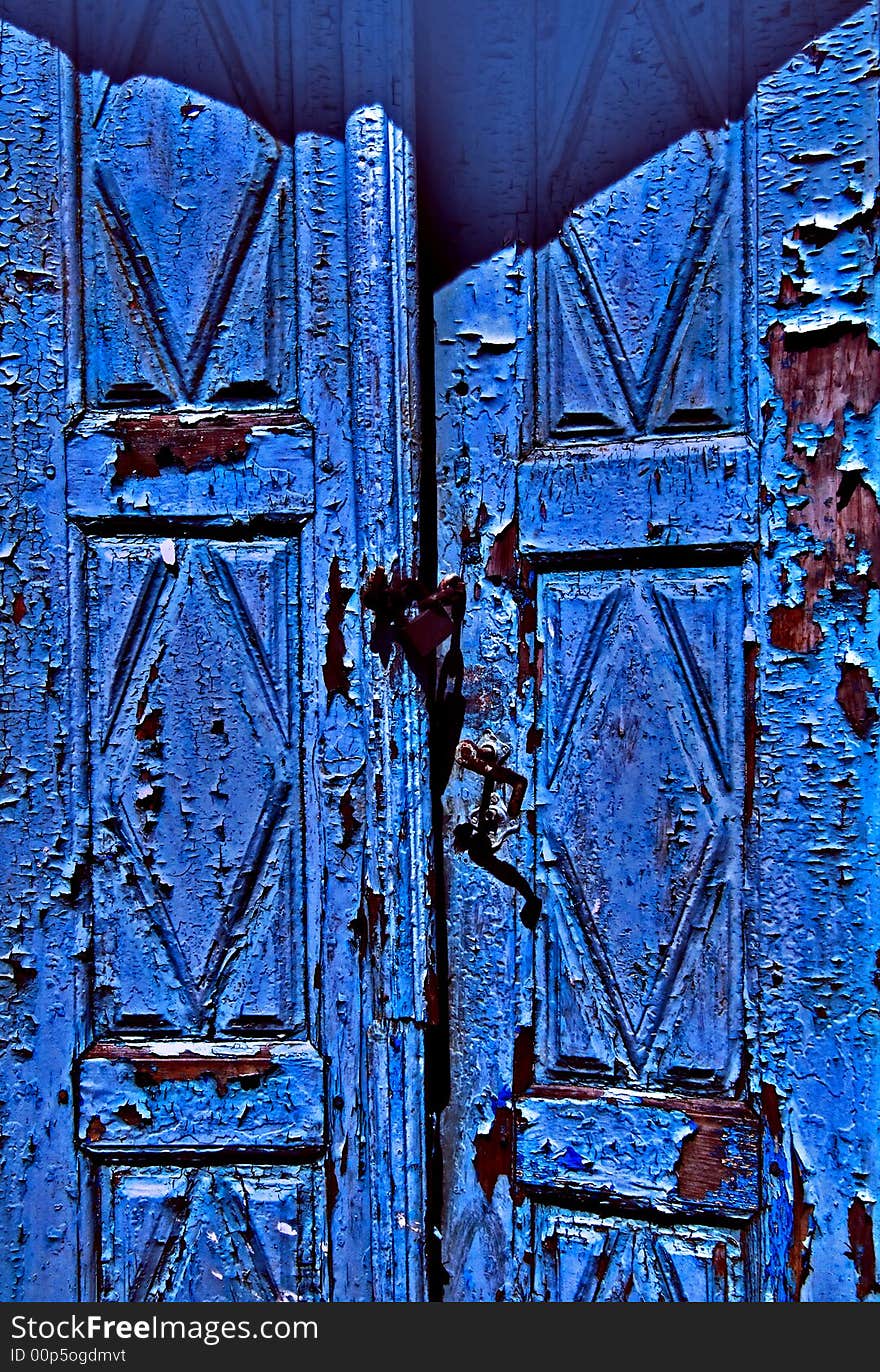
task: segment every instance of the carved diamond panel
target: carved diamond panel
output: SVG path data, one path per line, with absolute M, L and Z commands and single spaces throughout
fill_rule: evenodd
M 286 539 L 262 539 L 244 546 L 196 539 L 96 538 L 90 544 L 90 620 L 92 652 L 92 803 L 96 842 L 96 936 L 100 950 L 98 983 L 116 1027 L 289 1026 L 301 1016 L 302 938 L 297 844 L 298 779 L 292 713 L 290 599 L 295 580 L 295 547 Z
M 739 838 L 736 823 L 739 784 L 738 725 L 734 711 L 740 677 L 736 650 L 741 638 L 736 573 L 597 573 L 547 576 L 543 589 L 547 664 L 544 762 L 546 794 L 542 832 L 552 923 L 547 1004 L 549 1061 L 557 1069 L 710 1088 L 725 1080 L 735 1067 L 740 1019 L 739 956 L 737 934 Z
M 310 1167 L 267 1168 L 247 1166 L 206 1170 L 155 1167 L 102 1169 L 102 1299 L 145 1302 L 202 1302 L 319 1300 L 324 1292 L 324 1248 L 323 1183 Z
M 561 214 L 571 211 L 571 189 L 581 181 L 598 186 L 594 196 L 571 212 L 560 235 L 540 252 L 539 347 L 544 437 L 624 438 L 643 434 L 718 432 L 737 428 L 744 418 L 740 357 L 743 341 L 740 288 L 744 262 L 741 129 L 725 120 L 727 92 L 709 89 L 693 46 L 675 43 L 675 5 L 596 5 L 589 17 L 572 16 L 559 30 L 585 43 L 581 68 L 570 55 L 559 67 L 577 72 L 571 91 L 546 91 L 543 115 L 553 199 Z M 664 148 L 634 167 L 613 144 L 614 128 L 627 128 L 632 143 L 632 94 L 622 76 L 651 83 L 655 108 L 668 112 L 668 135 L 646 130 L 645 143 Z M 553 130 L 566 131 L 564 144 L 554 137 Z
M 535 1298 L 559 1301 L 642 1302 L 662 1303 L 687 1301 L 710 1302 L 744 1299 L 743 1257 L 738 1237 L 729 1231 L 680 1226 L 673 1231 L 641 1223 L 538 1212 L 542 1235 L 538 1245 Z
M 219 401 L 229 404 L 293 399 L 292 294 L 282 283 L 292 280 L 292 215 L 290 154 L 253 117 L 260 110 L 236 43 L 223 43 L 215 22 L 199 27 L 201 42 L 218 41 L 210 64 L 227 75 L 234 104 L 217 100 L 158 77 L 137 75 L 118 84 L 99 74 L 80 82 L 83 220 L 83 279 L 87 400 L 119 406 Z M 150 71 L 151 23 L 131 27 L 136 46 L 121 65 L 135 71 Z

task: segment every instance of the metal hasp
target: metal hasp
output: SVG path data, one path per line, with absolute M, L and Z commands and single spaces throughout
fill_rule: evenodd
M 541 911 L 541 903 L 526 878 L 509 863 L 499 859 L 495 855 L 505 841 L 519 826 L 522 807 L 528 780 L 505 765 L 511 750 L 488 731 L 476 744 L 468 740 L 461 741 L 456 752 L 456 761 L 460 767 L 483 778 L 483 783 L 479 805 L 471 813 L 468 820 L 458 825 L 454 832 L 454 844 L 457 851 L 466 852 L 473 861 L 498 880 L 512 887 L 523 898 L 518 915 L 527 929 L 534 929 Z M 509 796 L 505 799 L 502 793 L 509 789 Z

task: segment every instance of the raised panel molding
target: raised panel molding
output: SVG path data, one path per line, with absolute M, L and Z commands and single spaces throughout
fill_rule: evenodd
M 660 154 L 571 214 L 558 238 L 539 253 L 542 435 L 557 439 L 625 439 L 647 434 L 698 434 L 730 431 L 742 427 L 743 405 L 739 351 L 742 345 L 738 281 L 742 271 L 741 188 L 741 134 L 737 128 L 718 133 L 693 133 Z
M 715 63 L 709 80 L 693 25 L 704 25 L 706 44 L 724 44 L 731 90 L 737 89 L 741 39 L 733 16 L 710 7 L 688 10 L 688 41 L 682 40 L 680 7 L 665 0 L 647 3 L 598 0 L 588 8 L 569 1 L 541 18 L 547 70 L 540 87 L 538 120 L 550 202 L 562 231 L 538 252 L 538 441 L 617 440 L 640 436 L 742 432 L 745 418 L 741 359 L 744 337 L 741 284 L 744 273 L 743 194 L 744 154 L 742 126 L 729 124 L 730 95 Z M 649 130 L 632 129 L 631 144 L 651 151 L 621 178 L 621 151 L 606 131 L 630 128 L 639 85 L 651 85 L 657 107 L 681 111 L 673 136 L 652 144 Z M 577 204 L 574 191 L 586 173 L 596 190 L 587 203 Z M 576 72 L 571 83 L 552 79 L 561 70 Z
M 710 1302 L 744 1300 L 744 1267 L 741 1240 L 736 1232 L 681 1226 L 672 1231 L 648 1224 L 540 1210 L 536 1213 L 540 1228 L 537 1246 L 534 1300 L 636 1302 Z
M 111 1167 L 101 1175 L 102 1246 L 101 1251 L 101 1297 L 106 1300 L 149 1302 L 193 1302 L 320 1300 L 326 1289 L 322 1170 L 312 1167 L 271 1168 L 249 1165 L 206 1169 L 175 1167 Z
M 295 374 L 292 153 L 240 109 L 158 78 L 136 75 L 118 85 L 97 73 L 78 81 L 86 404 L 112 407 L 196 404 L 275 404 L 295 400 Z M 259 109 L 238 43 L 224 42 L 215 5 L 202 4 L 231 88 L 244 91 L 245 109 Z M 140 30 L 133 24 L 129 65 L 148 62 L 152 28 L 148 6 Z
M 305 934 L 302 905 L 298 761 L 293 661 L 298 651 L 298 559 L 296 538 L 261 537 L 245 545 L 188 537 L 92 537 L 87 541 L 91 690 L 96 976 L 101 1030 L 304 1030 Z
M 742 637 L 741 589 L 735 568 L 703 571 L 549 573 L 540 580 L 546 661 L 539 836 L 550 920 L 547 938 L 546 1063 L 549 1072 L 705 1090 L 727 1087 L 738 1071 L 742 1027 L 741 932 L 739 926 L 741 667 L 734 649 Z

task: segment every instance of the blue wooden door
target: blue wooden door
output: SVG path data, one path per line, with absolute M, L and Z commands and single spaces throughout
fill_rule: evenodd
M 846 239 L 849 267 L 836 276 L 843 245 L 821 205 L 846 218 L 842 175 L 832 171 L 845 127 L 853 146 L 851 197 L 868 204 L 876 155 L 875 97 L 849 87 L 847 60 L 864 73 L 877 36 L 869 9 L 765 82 L 737 119 L 724 89 L 707 89 L 699 42 L 677 42 L 673 5 L 537 6 L 535 107 L 523 102 L 522 144 L 538 150 L 533 188 L 567 210 L 548 241 L 507 249 L 461 273 L 436 299 L 436 346 L 441 570 L 465 577 L 464 728 L 444 806 L 448 860 L 451 1074 L 445 1125 L 444 1259 L 451 1299 L 648 1300 L 800 1299 L 802 1291 L 864 1297 L 874 1280 L 860 1147 L 839 1153 L 832 1120 L 853 1136 L 874 1089 L 866 1077 L 845 1111 L 836 1097 L 833 1032 L 804 1027 L 820 993 L 811 981 L 823 858 L 805 797 L 818 806 L 816 786 L 785 782 L 806 719 L 824 711 L 844 755 L 854 747 L 833 698 L 838 670 L 828 664 L 813 712 L 787 694 L 807 689 L 797 657 L 819 645 L 794 631 L 816 599 L 775 609 L 795 567 L 813 567 L 803 535 L 847 541 L 802 509 L 806 490 L 782 476 L 799 423 L 806 450 L 794 462 L 810 472 L 811 433 L 875 403 L 842 379 L 849 364 L 810 352 L 810 328 L 864 329 L 858 296 L 845 293 L 871 260 L 867 239 Z M 602 184 L 603 130 L 636 118 L 645 78 L 693 123 Z M 861 948 L 852 995 L 868 1006 L 869 950 L 860 934 L 872 878 L 863 868 L 846 925 Z M 738 6 L 718 41 L 730 55 L 732 81 L 744 38 Z M 869 533 L 852 528 L 844 560 L 852 577 Z M 801 544 L 779 580 L 780 540 L 801 528 Z M 691 10 L 709 45 L 722 6 Z M 794 874 L 785 854 L 799 832 L 812 857 Z M 579 167 L 601 188 L 571 211 Z M 837 401 L 819 414 L 832 374 L 841 378 Z M 868 628 L 856 632 L 863 651 L 874 651 Z
M 19 1299 L 402 1299 L 425 1295 L 424 1031 L 435 999 L 424 733 L 418 691 L 406 663 L 373 654 L 360 589 L 418 569 L 418 447 L 410 7 L 399 0 L 347 0 L 346 6 L 245 6 L 233 35 L 220 0 L 137 2 L 103 42 L 112 80 L 6 22 L 0 43 L 2 340 L 0 880 L 4 894 L 2 1294 Z M 440 1257 L 456 1299 L 863 1299 L 876 1295 L 875 1182 L 876 926 L 872 921 L 877 664 L 873 189 L 877 183 L 875 3 L 794 57 L 737 113 L 702 65 L 725 6 L 689 6 L 687 43 L 674 4 L 523 5 L 524 29 L 511 29 L 511 6 L 486 2 L 491 62 L 478 78 L 510 92 L 517 48 L 515 159 L 534 172 L 510 223 L 512 165 L 488 166 L 480 244 L 530 240 L 473 264 L 436 299 L 439 570 L 465 578 L 464 724 L 445 804 L 451 1076 L 441 1132 L 444 1191 Z M 624 169 L 596 133 L 598 112 L 627 128 L 646 79 L 687 124 Z M 171 69 L 155 41 L 171 11 L 188 17 Z M 578 204 L 576 163 L 588 161 L 598 193 Z M 740 30 L 736 3 L 724 51 L 763 40 Z M 460 170 L 479 166 L 478 137 L 454 153 Z
M 9 480 L 22 610 L 15 621 L 20 705 L 10 729 L 44 793 L 10 872 L 15 928 L 16 1051 L 8 1096 L 16 1166 L 6 1192 L 10 1292 L 27 1299 L 208 1300 L 419 1298 L 423 1294 L 421 1036 L 427 909 L 421 724 L 407 673 L 390 681 L 365 644 L 357 585 L 376 566 L 414 568 L 415 427 L 412 423 L 412 183 L 409 148 L 389 109 L 362 104 L 341 136 L 277 138 L 264 111 L 311 90 L 311 71 L 342 66 L 344 39 L 338 24 L 297 36 L 282 5 L 268 36 L 278 89 L 252 89 L 246 35 L 230 43 L 219 6 L 194 9 L 192 44 L 228 75 L 230 103 L 205 94 L 195 62 L 191 87 L 169 81 L 150 46 L 162 8 L 150 4 L 120 27 L 122 81 L 74 67 L 49 45 L 8 27 L 3 39 L 4 113 L 14 131 L 18 197 L 44 199 L 44 214 L 18 216 L 11 254 L 43 292 L 6 321 L 6 350 L 27 349 L 29 385 L 9 417 L 21 467 Z M 406 71 L 406 25 L 381 12 L 383 73 L 362 44 L 345 74 L 359 91 Z M 37 480 L 42 509 L 32 524 L 27 488 Z M 42 110 L 38 129 L 19 120 L 29 108 Z

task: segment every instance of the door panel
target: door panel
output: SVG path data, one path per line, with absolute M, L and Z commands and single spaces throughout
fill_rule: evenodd
M 537 1246 L 536 1294 L 540 1299 L 560 1301 L 672 1302 L 685 1300 L 707 1302 L 744 1299 L 743 1260 L 738 1239 L 727 1230 L 709 1230 L 678 1226 L 674 1232 L 642 1223 L 615 1223 L 593 1217 L 549 1213 L 544 1219 Z
M 538 784 L 543 801 L 536 826 L 547 904 L 547 974 L 537 978 L 536 993 L 545 1010 L 539 1057 L 553 1077 L 638 1081 L 669 1089 L 726 1088 L 740 1072 L 742 1047 L 741 828 L 741 654 L 731 652 L 742 640 L 742 596 L 738 570 L 660 572 L 653 568 L 624 572 L 548 574 L 539 578 L 538 630 L 545 645 L 543 735 Z
M 289 670 L 292 645 L 299 656 L 296 538 L 264 538 L 244 546 L 202 538 L 153 537 L 87 539 L 92 676 L 89 769 L 93 830 L 93 889 L 96 975 L 102 992 L 95 1017 L 102 1033 L 131 1029 L 217 1033 L 265 1029 L 305 1032 L 306 931 L 302 917 L 302 786 L 299 774 L 301 672 Z
M 517 1099 L 516 1181 L 521 1187 L 545 1196 L 562 1191 L 569 1202 L 633 1212 L 656 1210 L 673 1217 L 717 1215 L 721 1220 L 748 1220 L 756 1210 L 758 1198 L 757 1136 L 749 1109 L 735 1101 L 564 1085 L 547 1085 Z
M 873 1005 L 877 635 L 876 360 L 877 5 L 813 9 L 809 45 L 766 59 L 782 30 L 764 7 L 706 5 L 689 8 L 690 42 L 682 41 L 680 8 L 665 3 L 561 5 L 533 8 L 519 40 L 539 76 L 506 147 L 530 146 L 536 171 L 529 196 L 508 169 L 498 195 L 522 244 L 473 265 L 440 292 L 435 309 L 441 569 L 466 578 L 464 748 L 446 796 L 452 1086 L 445 1118 L 444 1260 L 452 1299 L 872 1299 L 876 1152 L 865 1131 L 877 1097 Z M 495 757 L 495 795 L 481 801 L 473 758 Z M 717 54 L 731 55 L 730 90 L 705 68 Z M 484 815 L 484 849 L 463 840 Z M 523 894 L 530 883 L 543 905 L 537 922 Z M 749 104 L 736 72 L 745 51 Z M 578 206 L 577 184 L 596 189 Z
M 293 1232 L 306 1194 L 312 1254 L 304 1295 L 327 1296 L 325 1208 L 326 1070 L 318 1039 L 320 929 L 303 881 L 306 816 L 303 758 L 315 748 L 315 718 L 303 705 L 319 669 L 315 624 L 306 611 L 315 594 L 301 570 L 314 566 L 314 440 L 296 402 L 291 154 L 245 114 L 160 79 L 137 77 L 118 86 L 98 74 L 78 79 L 74 92 L 80 186 L 83 404 L 86 408 L 68 447 L 68 492 L 76 582 L 73 636 L 82 649 L 88 724 L 82 777 L 89 808 L 91 995 L 76 1097 L 80 1145 L 91 1162 L 101 1224 L 101 1292 L 113 1298 L 185 1299 L 188 1293 L 264 1300 L 280 1283 L 291 1254 L 276 1253 L 277 1275 L 248 1216 L 263 1208 Z M 190 1156 L 190 1166 L 140 1171 L 155 1156 Z M 248 1177 L 248 1160 L 275 1154 L 279 1162 Z M 234 1158 L 245 1173 L 216 1170 L 216 1155 Z
M 84 332 L 87 340 L 86 385 L 91 403 L 115 405 L 243 401 L 275 402 L 291 397 L 295 383 L 292 205 L 292 154 L 243 112 L 161 79 L 140 76 L 119 86 L 99 73 L 79 81 L 79 129 L 83 191 Z M 234 75 L 242 59 L 227 47 L 222 56 Z M 279 61 L 283 60 L 284 36 L 278 33 Z
M 90 1161 L 101 1221 L 101 1292 L 114 1299 L 268 1299 L 295 1259 L 299 1295 L 326 1296 L 325 1166 L 326 1123 L 325 1062 L 318 1045 L 319 932 L 304 893 L 304 754 L 315 746 L 303 713 L 304 684 L 318 673 L 314 628 L 303 613 L 302 546 L 314 515 L 312 438 L 305 425 L 276 416 L 247 416 L 247 425 L 272 424 L 257 457 L 230 464 L 240 494 L 230 509 L 258 515 L 262 484 L 276 490 L 263 532 L 236 529 L 214 489 L 188 485 L 185 521 L 176 517 L 167 483 L 164 510 L 154 515 L 149 492 L 162 475 L 120 474 L 119 448 L 102 432 L 79 437 L 69 469 L 70 503 L 76 517 L 72 555 L 80 576 L 74 637 L 84 648 L 88 729 L 83 769 L 90 828 L 91 999 L 77 1098 L 80 1146 Z M 312 1266 L 279 1251 L 274 1268 L 251 1224 L 251 1201 L 301 1238 L 311 1232 Z M 129 446 L 155 452 L 156 438 L 129 417 Z M 155 1156 L 191 1159 L 189 1168 L 137 1171 Z M 255 1188 L 248 1179 L 249 1160 L 275 1154 L 279 1162 L 259 1169 Z M 140 1258 L 120 1257 L 113 1225 L 123 1225 L 122 1252 L 138 1241 Z M 236 1160 L 246 1171 L 216 1171 L 217 1154 Z M 167 421 L 160 439 L 176 452 L 174 425 Z M 140 1228 L 144 1207 L 153 1216 L 148 1236 Z M 301 1161 L 288 1182 L 290 1156 Z
M 319 1299 L 325 1290 L 324 1179 L 314 1168 L 242 1166 L 191 1170 L 179 1167 L 128 1167 L 116 1165 L 109 1169 L 108 1185 L 102 1195 L 102 1298 L 112 1300 L 215 1301 Z
M 734 431 L 742 426 L 741 335 L 742 148 L 740 127 L 688 135 L 576 210 L 540 260 L 538 285 L 546 324 L 539 335 L 542 431 L 553 438 Z M 622 40 L 634 15 L 621 17 Z M 596 52 L 596 62 L 605 62 L 607 54 Z

